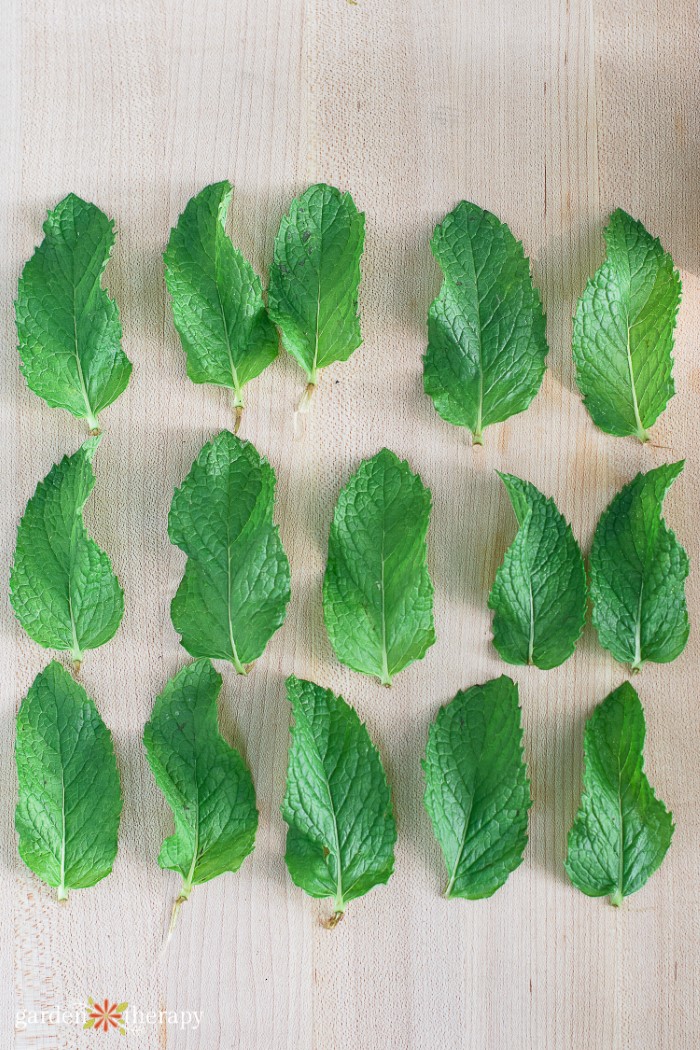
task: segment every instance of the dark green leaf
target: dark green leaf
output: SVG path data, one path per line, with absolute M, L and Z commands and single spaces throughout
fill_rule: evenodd
M 430 247 L 444 274 L 441 292 L 430 308 L 428 320 L 429 343 L 424 359 L 424 386 L 440 416 L 449 423 L 470 428 L 474 444 L 481 444 L 484 428 L 527 409 L 540 388 L 545 370 L 545 359 L 548 352 L 545 331 L 545 320 L 538 292 L 532 286 L 528 260 L 507 225 L 489 212 L 463 200 L 436 228 Z
M 520 528 L 497 573 L 488 604 L 495 613 L 493 624 L 494 645 L 504 660 L 514 664 L 532 664 L 544 670 L 558 666 L 571 656 L 585 624 L 587 596 L 586 574 L 582 555 L 570 527 L 553 503 L 531 484 L 511 475 L 499 473 L 510 497 Z
M 15 817 L 20 855 L 29 868 L 49 885 L 57 888 L 58 899 L 66 899 L 69 890 L 91 887 L 110 873 L 117 851 L 117 838 L 122 804 L 119 778 L 111 735 L 84 689 L 55 661 L 36 677 L 18 711 L 15 752 L 19 789 L 19 797 Z
M 517 685 L 507 676 L 502 677 L 458 693 L 450 704 L 441 708 L 430 730 L 424 768 L 426 779 L 425 804 L 447 864 L 448 880 L 445 896 L 475 900 L 491 896 L 521 863 L 527 840 L 528 810 L 531 805 L 527 769 L 523 755 L 521 718 Z
M 670 486 L 683 469 L 684 461 L 658 467 L 645 474 L 639 474 L 617 494 L 600 519 L 594 537 L 590 558 L 593 619 L 601 643 L 619 662 L 629 664 L 637 671 L 645 661 L 664 663 L 672 661 L 683 651 L 688 638 L 689 626 L 685 594 L 685 582 L 689 569 L 687 554 L 661 517 L 663 501 Z
M 107 556 L 88 535 L 83 522 L 82 511 L 95 483 L 92 460 L 100 438 L 94 437 L 87 440 L 77 452 L 54 466 L 29 501 L 18 529 L 16 550 L 10 578 L 11 602 L 17 619 L 33 640 L 45 647 L 69 652 L 79 667 L 84 651 L 97 648 L 110 640 L 120 625 L 124 607 L 123 593 Z
M 572 882 L 585 894 L 596 897 L 609 895 L 613 904 L 619 905 L 625 897 L 639 890 L 660 866 L 668 850 L 674 828 L 672 815 L 656 797 L 643 771 L 643 749 L 646 729 L 643 710 L 637 694 L 630 684 L 625 682 L 596 708 L 586 725 L 584 744 L 584 792 L 578 814 L 569 836 L 566 870 Z
M 158 860 L 160 867 L 179 872 L 183 880 L 179 901 L 187 899 L 193 887 L 206 882 L 225 872 L 236 872 L 253 849 L 258 823 L 254 786 L 250 773 L 241 755 L 224 740 L 218 729 L 217 699 L 223 681 L 208 660 L 198 660 L 181 669 L 158 696 L 144 732 L 144 739 L 149 765 L 174 817 L 175 833 L 164 841 Z
M 674 331 L 681 294 L 681 283 L 671 257 L 643 225 L 618 208 L 612 215 L 605 231 L 607 258 L 588 284 L 578 304 L 574 320 L 573 351 L 578 386 L 595 424 L 607 433 L 619 436 L 634 435 L 644 442 L 648 437 L 648 430 L 664 410 L 675 389 L 672 376 Z
M 64 408 L 80 419 L 86 419 L 91 429 L 99 429 L 98 414 L 117 399 L 128 384 L 132 367 L 120 344 L 122 333 L 118 309 L 101 285 L 101 279 L 115 240 L 113 221 L 95 206 L 70 193 L 50 212 L 44 225 L 45 238 L 25 266 L 19 283 L 16 314 L 22 369 L 30 388 L 53 407 Z
M 169 517 L 169 537 L 188 557 L 184 575 L 171 606 L 172 621 L 185 649 L 193 656 L 229 660 L 240 674 L 262 654 L 270 638 L 283 623 L 290 596 L 290 567 L 273 520 L 276 478 L 272 468 L 253 446 L 225 430 L 203 447 L 181 487 L 175 491 Z
M 350 901 L 363 895 L 378 884 L 386 883 L 393 872 L 396 831 L 392 810 L 390 793 L 379 754 L 355 711 L 340 697 L 310 682 L 291 677 L 287 681 L 288 695 L 294 714 L 286 791 L 282 812 L 289 827 L 285 859 L 293 882 L 313 897 L 334 899 L 334 926 Z
M 385 448 L 372 458 L 363 462 L 340 493 L 329 538 L 328 560 L 323 587 L 324 616 L 329 637 L 339 660 L 359 672 L 378 677 L 383 684 L 390 685 L 394 676 L 414 661 L 422 658 L 435 640 L 433 617 L 433 587 L 428 571 L 426 537 L 430 518 L 431 494 L 409 465 Z

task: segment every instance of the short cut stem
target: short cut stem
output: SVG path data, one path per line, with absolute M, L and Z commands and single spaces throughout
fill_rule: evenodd
M 316 382 L 309 382 L 299 402 L 297 411 L 301 413 L 305 413 L 309 410 L 311 399 L 316 389 Z

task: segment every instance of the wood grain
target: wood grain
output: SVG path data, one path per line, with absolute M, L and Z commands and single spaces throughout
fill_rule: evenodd
M 615 1050 L 693 1050 L 700 1042 L 700 980 L 698 631 L 673 666 L 645 668 L 637 683 L 649 719 L 647 765 L 660 794 L 674 810 L 678 830 L 666 864 L 619 912 L 575 892 L 562 873 L 567 835 L 580 794 L 583 719 L 623 675 L 588 629 L 574 658 L 552 673 L 518 668 L 535 802 L 526 861 L 494 899 L 476 904 L 443 901 L 441 860 L 422 807 L 421 757 L 430 718 L 459 689 L 504 671 L 491 645 L 487 592 L 515 525 L 494 467 L 525 476 L 557 500 L 586 548 L 598 516 L 616 490 L 639 469 L 685 455 L 687 470 L 667 500 L 667 517 L 697 565 L 700 425 L 700 252 L 698 15 L 694 5 L 626 0 L 357 0 L 166 0 L 4 0 L 0 204 L 0 441 L 0 581 L 7 581 L 17 521 L 38 480 L 83 438 L 80 424 L 31 395 L 18 372 L 12 306 L 18 273 L 38 240 L 45 211 L 69 190 L 93 200 L 115 218 L 119 236 L 107 280 L 122 309 L 125 349 L 136 366 L 129 391 L 107 412 L 87 524 L 112 557 L 126 590 L 126 616 L 117 638 L 85 661 L 84 682 L 114 732 L 126 796 L 119 854 L 112 877 L 60 907 L 18 859 L 11 816 L 16 793 L 12 752 L 16 706 L 48 656 L 21 633 L 0 586 L 1 804 L 0 1034 L 3 1046 L 51 1050 L 92 1047 L 96 1034 L 48 1022 L 15 1031 L 16 1011 L 48 1010 L 107 996 L 143 1011 L 200 1011 L 199 1029 L 147 1023 L 124 1039 L 139 1050 L 341 1050 L 470 1050 L 604 1048 Z M 160 949 L 177 880 L 154 863 L 170 819 L 145 763 L 140 735 L 157 690 L 186 659 L 169 621 L 169 603 L 183 569 L 183 556 L 167 542 L 169 497 L 204 441 L 232 421 L 226 393 L 189 383 L 163 287 L 161 255 L 170 227 L 193 191 L 226 176 L 236 186 L 230 225 L 235 239 L 265 276 L 279 219 L 294 194 L 321 178 L 349 190 L 368 216 L 362 292 L 363 348 L 325 376 L 302 440 L 294 436 L 293 410 L 304 384 L 297 366 L 284 356 L 252 386 L 243 432 L 269 457 L 279 476 L 278 518 L 293 570 L 293 598 L 286 624 L 247 681 L 225 669 L 221 723 L 252 764 L 262 814 L 258 847 L 241 872 L 195 890 L 165 956 Z M 435 222 L 464 197 L 498 212 L 523 240 L 546 303 L 551 351 L 544 387 L 528 412 L 488 431 L 481 452 L 436 416 L 420 385 L 426 311 L 440 283 L 427 243 Z M 437 642 L 424 661 L 400 675 L 390 693 L 336 663 L 322 624 L 320 593 L 328 528 L 338 491 L 359 460 L 386 444 L 408 458 L 434 492 L 430 561 L 436 585 Z M 394 792 L 400 835 L 394 879 L 353 906 L 333 934 L 320 927 L 324 909 L 290 885 L 283 862 L 284 828 L 280 817 L 289 733 L 283 677 L 293 671 L 339 691 L 358 708 L 382 750 Z M 602 224 L 617 204 L 641 218 L 673 253 L 685 282 L 676 353 L 677 395 L 645 448 L 595 431 L 573 387 L 570 317 L 586 278 L 602 259 Z M 700 622 L 699 578 L 688 586 L 692 621 Z

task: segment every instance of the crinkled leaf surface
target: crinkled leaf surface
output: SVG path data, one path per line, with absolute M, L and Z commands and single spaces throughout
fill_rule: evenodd
M 170 540 L 188 556 L 185 573 L 171 606 L 171 618 L 183 646 L 192 656 L 229 660 L 240 674 L 261 655 L 271 637 L 283 623 L 290 596 L 290 568 L 273 519 L 276 478 L 273 469 L 249 442 L 242 441 L 228 431 L 224 431 L 203 447 L 183 483 L 174 493 L 168 524 Z
M 618 661 L 639 669 L 644 661 L 664 663 L 672 661 L 682 652 L 688 639 L 689 627 L 684 584 L 690 568 L 687 554 L 661 516 L 664 497 L 673 482 L 683 469 L 684 461 L 663 465 L 644 474 L 639 474 L 617 494 L 601 517 L 595 532 L 590 558 L 593 622 L 601 643 Z
M 269 304 L 270 315 L 281 330 L 283 345 L 305 371 L 310 384 L 317 384 L 319 370 L 337 361 L 345 361 L 362 342 L 358 312 L 358 291 L 360 280 L 360 261 L 364 244 L 364 214 L 358 211 L 350 195 L 324 184 L 312 186 L 291 204 L 288 214 L 283 217 L 275 242 L 273 263 L 270 271 Z
M 174 817 L 175 833 L 164 841 L 158 860 L 160 867 L 181 873 L 183 883 L 180 898 L 186 899 L 194 886 L 208 881 L 225 872 L 236 872 L 254 847 L 258 818 L 254 787 L 250 772 L 240 754 L 223 739 L 218 728 L 217 700 L 223 680 L 208 660 L 198 660 L 181 669 L 156 699 L 150 719 L 144 729 L 144 742 L 150 767 Z
M 674 828 L 672 815 L 656 796 L 643 770 L 643 750 L 646 728 L 642 706 L 633 687 L 626 682 L 608 696 L 595 710 L 586 725 L 584 741 L 584 791 L 579 811 L 569 835 L 566 869 L 572 883 L 587 895 L 597 897 L 609 895 L 613 904 L 619 905 L 625 897 L 639 890 L 660 866 L 669 848 Z
M 83 651 L 97 648 L 111 639 L 120 625 L 124 607 L 123 593 L 108 557 L 87 534 L 82 516 L 83 508 L 95 484 L 92 459 L 100 439 L 95 437 L 87 440 L 77 452 L 53 467 L 30 500 L 18 528 L 16 550 L 10 578 L 11 602 L 17 619 L 33 640 L 44 647 L 70 652 L 74 661 L 82 661 Z
M 428 319 L 428 345 L 424 360 L 424 387 L 440 416 L 449 423 L 470 428 L 475 445 L 481 443 L 484 428 L 527 409 L 540 388 L 545 370 L 545 359 L 548 352 L 545 331 L 545 320 L 539 294 L 532 284 L 528 258 L 506 224 L 476 205 L 463 200 L 436 228 L 430 245 L 444 275 L 440 293 L 430 307 Z
M 84 689 L 55 661 L 36 677 L 18 712 L 15 751 L 19 789 L 19 797 L 15 816 L 20 855 L 29 868 L 50 886 L 56 887 L 59 899 L 65 899 L 69 890 L 90 887 L 110 873 L 117 851 L 117 838 L 122 805 L 119 778 L 111 735 Z
M 120 346 L 122 332 L 118 309 L 100 283 L 115 240 L 113 222 L 96 206 L 70 193 L 50 212 L 44 225 L 45 239 L 26 264 L 20 279 L 16 304 L 16 317 L 23 373 L 31 389 L 53 407 L 64 408 L 96 430 L 100 412 L 116 400 L 128 384 L 132 366 Z
M 230 388 L 234 393 L 234 406 L 243 407 L 243 387 L 262 372 L 278 355 L 278 336 L 264 306 L 260 279 L 242 254 L 235 249 L 225 230 L 225 221 L 233 190 L 229 182 L 223 181 L 207 187 L 189 201 L 173 230 L 164 256 L 166 284 L 172 300 L 174 321 L 187 356 L 187 374 L 196 383 L 210 383 Z
M 365 894 L 376 885 L 386 883 L 393 871 L 396 830 L 389 789 L 379 754 L 357 714 L 342 698 L 310 682 L 292 676 L 287 681 L 287 689 L 294 716 L 286 789 L 282 812 L 288 828 L 285 860 L 293 882 L 314 898 L 333 898 L 336 917 L 341 915 L 350 901 Z
M 672 373 L 675 323 L 681 297 L 681 282 L 671 257 L 643 225 L 618 208 L 612 215 L 605 231 L 607 258 L 588 284 L 578 304 L 574 320 L 573 349 L 577 383 L 594 423 L 607 433 L 618 436 L 635 435 L 642 441 L 647 441 L 647 431 L 662 413 L 674 392 Z
M 580 549 L 569 526 L 551 499 L 547 498 L 530 483 L 508 474 L 499 474 L 508 492 L 518 521 L 519 531 L 497 572 L 488 605 L 494 612 L 494 645 L 504 660 L 514 664 L 533 664 L 543 670 L 558 666 L 571 656 L 583 629 L 586 614 L 587 588 L 585 568 Z
M 528 811 L 531 804 L 527 769 L 523 755 L 521 718 L 517 685 L 506 675 L 459 693 L 440 711 L 430 729 L 426 754 L 423 764 L 426 780 L 425 804 L 449 871 L 445 897 L 460 897 L 474 900 L 491 896 L 521 863 L 527 841 Z
M 430 522 L 431 494 L 407 463 L 385 448 L 372 458 L 363 462 L 340 493 L 330 533 L 327 565 L 323 589 L 324 617 L 330 640 L 339 660 L 356 671 L 377 677 L 387 686 L 394 676 L 414 661 L 422 658 L 435 640 L 433 616 L 433 588 L 427 566 L 427 532 Z

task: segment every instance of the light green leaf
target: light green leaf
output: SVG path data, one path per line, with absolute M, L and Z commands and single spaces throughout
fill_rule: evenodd
M 187 900 L 194 886 L 204 883 L 225 872 L 236 872 L 253 849 L 258 823 L 255 792 L 250 772 L 240 754 L 223 739 L 218 728 L 217 700 L 223 680 L 208 660 L 198 660 L 181 669 L 156 699 L 150 719 L 144 730 L 144 742 L 150 767 L 174 817 L 175 833 L 164 841 L 158 859 L 159 867 L 179 872 L 183 881 L 178 903 Z
M 358 291 L 360 279 L 360 261 L 364 244 L 364 214 L 358 211 L 350 195 L 324 184 L 312 186 L 292 202 L 289 212 L 282 219 L 275 243 L 273 264 L 270 271 L 269 304 L 270 315 L 281 330 L 283 345 L 306 372 L 311 391 L 318 382 L 318 372 L 334 362 L 346 361 L 361 342 L 358 308 Z
M 294 716 L 286 789 L 282 812 L 288 828 L 285 860 L 293 882 L 312 897 L 334 899 L 334 916 L 328 925 L 335 925 L 350 901 L 363 895 L 377 885 L 386 883 L 393 872 L 396 832 L 390 793 L 379 754 L 357 714 L 342 698 L 310 682 L 291 676 L 287 681 L 287 689 Z
M 94 437 L 87 440 L 78 451 L 54 466 L 29 501 L 18 529 L 16 550 L 10 578 L 11 603 L 18 621 L 34 641 L 45 647 L 69 652 L 78 667 L 85 651 L 100 647 L 113 637 L 121 622 L 124 606 L 123 594 L 108 557 L 87 534 L 82 516 L 83 508 L 96 483 L 91 461 L 100 439 Z
M 228 180 L 207 187 L 189 201 L 173 230 L 164 256 L 166 284 L 172 300 L 174 321 L 187 356 L 187 373 L 194 383 L 210 383 L 229 388 L 234 392 L 233 405 L 240 410 L 244 407 L 243 388 L 272 362 L 278 354 L 278 336 L 264 306 L 260 280 L 242 254 L 236 250 L 225 232 L 225 222 L 233 190 Z
M 671 257 L 643 225 L 618 208 L 612 215 L 605 231 L 607 259 L 588 283 L 578 304 L 574 320 L 573 347 L 577 384 L 595 424 L 607 433 L 618 436 L 635 435 L 642 441 L 648 440 L 648 430 L 664 410 L 674 391 L 672 372 L 675 323 L 681 297 L 681 282 Z
M 625 682 L 602 702 L 587 721 L 584 740 L 584 792 L 579 811 L 569 836 L 566 869 L 573 884 L 588 896 L 598 897 L 608 895 L 615 906 L 621 904 L 623 899 L 641 888 L 661 864 L 669 848 L 674 828 L 672 815 L 656 797 L 643 770 L 643 750 L 646 728 L 643 710 L 637 694 L 630 684 Z
M 185 573 L 171 606 L 171 619 L 184 647 L 192 656 L 229 660 L 241 675 L 262 654 L 269 640 L 283 623 L 290 596 L 290 568 L 273 519 L 276 478 L 273 469 L 254 447 L 225 430 L 203 447 L 182 485 L 174 494 L 168 524 L 170 540 L 188 556 Z
M 65 409 L 97 431 L 99 427 L 98 414 L 117 399 L 127 386 L 132 367 L 120 344 L 122 332 L 117 306 L 102 287 L 101 279 L 115 240 L 113 221 L 95 206 L 70 193 L 50 212 L 44 225 L 45 238 L 25 266 L 19 283 L 16 312 L 22 370 L 30 388 L 51 406 Z
M 531 805 L 527 768 L 523 756 L 521 717 L 517 686 L 508 676 L 459 692 L 451 702 L 440 710 L 430 730 L 423 768 L 426 779 L 425 805 L 447 865 L 448 879 L 445 896 L 475 900 L 491 896 L 521 863 L 527 841 L 528 811 Z
M 329 637 L 339 660 L 356 671 L 377 677 L 384 685 L 390 685 L 394 676 L 424 655 L 435 640 L 433 616 L 433 586 L 428 572 L 426 537 L 430 521 L 431 495 L 417 474 L 413 474 L 407 462 L 399 460 L 394 453 L 385 448 L 372 458 L 364 461 L 340 493 L 330 533 L 327 565 L 323 588 L 324 617 Z
M 664 663 L 674 660 L 683 650 L 688 639 L 689 627 L 684 582 L 690 569 L 687 554 L 661 516 L 664 497 L 673 482 L 683 469 L 684 461 L 661 466 L 636 477 L 618 493 L 601 517 L 595 532 L 590 558 L 593 622 L 601 643 L 619 662 L 629 664 L 638 671 L 645 661 Z
M 19 789 L 15 820 L 19 841 L 19 853 L 26 865 L 48 885 L 56 888 L 58 899 L 66 899 L 69 890 L 93 886 L 111 872 L 117 849 L 117 838 L 122 805 L 119 777 L 111 735 L 84 689 L 55 661 L 36 677 L 18 712 L 15 751 Z
M 493 624 L 494 645 L 503 659 L 512 664 L 532 664 L 544 670 L 558 666 L 571 656 L 584 627 L 587 604 L 587 583 L 582 555 L 571 529 L 554 504 L 531 484 L 511 475 L 498 473 L 510 497 L 520 529 L 497 572 L 488 605 L 495 613 Z
M 481 444 L 484 428 L 526 410 L 541 387 L 548 350 L 545 332 L 545 320 L 539 294 L 532 284 L 528 260 L 507 225 L 491 213 L 463 200 L 436 228 L 430 246 L 443 272 L 443 283 L 439 295 L 431 305 L 428 318 L 429 341 L 424 360 L 424 387 L 440 416 L 449 423 L 469 428 L 475 444 Z

